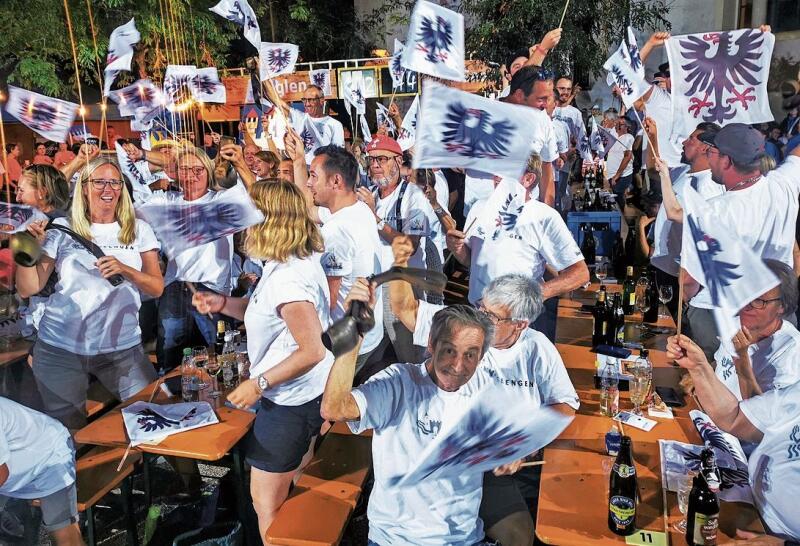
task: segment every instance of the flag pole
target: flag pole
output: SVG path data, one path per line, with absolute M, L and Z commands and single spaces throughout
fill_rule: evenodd
M 644 126 L 642 118 L 634 106 L 631 108 L 634 112 L 634 114 L 639 122 L 642 129 L 642 131 L 645 135 L 650 146 L 651 151 L 656 155 L 654 156 L 660 159 L 660 155 L 658 152 Z
M 684 287 L 684 272 L 683 268 L 680 268 L 678 282 L 679 282 L 678 291 L 677 325 L 677 330 L 676 335 L 681 336 L 682 324 L 683 293 Z
M 571 0 L 567 0 L 561 17 L 559 24 L 557 28 L 561 28 L 567 11 L 570 1 Z

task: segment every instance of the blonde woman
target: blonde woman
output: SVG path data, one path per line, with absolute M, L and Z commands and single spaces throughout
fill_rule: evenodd
M 288 493 L 291 482 L 321 425 L 320 402 L 333 357 L 322 345 L 321 334 L 330 324 L 330 296 L 326 277 L 319 262 L 319 254 L 324 248 L 319 230 L 308 214 L 304 196 L 294 184 L 284 180 L 270 179 L 256 182 L 251 191 L 251 197 L 266 218 L 265 223 L 249 228 L 245 248 L 250 257 L 264 261 L 263 276 L 250 298 L 234 298 L 208 293 L 197 293 L 192 300 L 200 313 L 221 313 L 244 321 L 248 334 L 248 350 L 252 375 L 227 397 L 236 407 L 247 408 L 260 401 L 260 407 L 249 441 L 247 459 L 251 466 L 251 491 L 262 539 Z
M 81 173 L 68 217 L 55 220 L 53 224 L 66 227 L 98 246 L 105 256 L 98 258 L 73 236 L 63 231 L 51 228 L 45 232 L 41 223 L 33 224 L 28 230 L 42 243 L 43 257 L 34 267 L 17 267 L 16 286 L 21 296 L 26 297 L 40 292 L 54 270 L 58 273 L 58 281 L 39 324 L 39 334 L 33 350 L 33 370 L 47 413 L 74 430 L 84 426 L 86 419 L 85 406 L 89 375 L 95 375 L 119 400 L 125 400 L 140 390 L 155 378 L 155 371 L 142 349 L 138 316 L 141 293 L 158 297 L 164 288 L 158 261 L 159 244 L 149 225 L 135 218 L 132 203 L 116 159 L 105 156 L 92 160 Z M 121 275 L 124 281 L 115 286 L 108 281 L 114 275 Z
M 37 208 L 51 218 L 64 217 L 69 203 L 69 186 L 63 174 L 53 166 L 47 165 L 32 165 L 25 168 L 18 183 L 16 198 L 19 203 Z

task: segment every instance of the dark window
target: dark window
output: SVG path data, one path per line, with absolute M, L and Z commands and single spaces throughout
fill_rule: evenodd
M 796 0 L 768 0 L 767 5 L 767 22 L 771 27 L 773 33 L 800 30 L 800 1 Z

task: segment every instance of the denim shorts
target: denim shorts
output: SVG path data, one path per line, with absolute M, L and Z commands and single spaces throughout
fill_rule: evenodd
M 321 396 L 299 406 L 281 406 L 262 396 L 261 405 L 248 439 L 246 458 L 250 465 L 263 471 L 273 473 L 289 472 L 297 469 L 309 447 L 312 438 L 318 434 L 323 421 L 320 412 Z

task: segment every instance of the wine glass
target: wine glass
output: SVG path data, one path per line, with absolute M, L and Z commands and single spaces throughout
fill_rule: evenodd
M 595 270 L 595 274 L 601 286 L 608 275 L 608 262 L 604 259 L 596 264 Z
M 211 379 L 211 383 L 212 389 L 210 393 L 209 393 L 212 398 L 216 398 L 222 393 L 219 389 L 219 373 L 221 369 L 221 365 L 218 358 L 208 359 L 207 367 L 207 371 Z
M 680 521 L 673 524 L 673 529 L 685 535 L 686 531 L 687 521 L 686 516 L 688 509 L 689 496 L 693 485 L 694 473 L 689 471 L 686 475 L 680 477 L 677 487 L 677 496 L 679 509 L 683 517 L 682 517 Z
M 638 327 L 640 331 L 644 331 L 648 328 L 644 324 L 644 315 L 650 308 L 651 304 L 649 295 L 650 281 L 648 278 L 643 276 L 638 279 L 635 288 L 635 308 L 641 315 L 641 321 Z
M 630 366 L 628 370 L 632 377 L 629 383 L 629 393 L 631 401 L 633 405 L 633 414 L 641 416 L 642 414 L 641 407 L 647 398 L 650 390 L 652 377 L 652 371 L 647 361 L 641 358 L 634 366 Z
M 673 290 L 671 285 L 663 284 L 658 287 L 659 300 L 664 307 L 665 312 L 667 310 L 666 306 L 668 302 L 672 300 L 673 294 Z M 669 314 L 665 313 L 659 316 L 665 317 Z
M 203 379 L 203 370 L 207 367 L 209 359 L 208 350 L 206 346 L 197 346 L 192 349 L 193 360 L 198 372 L 199 379 L 198 388 L 202 390 L 210 386 Z

